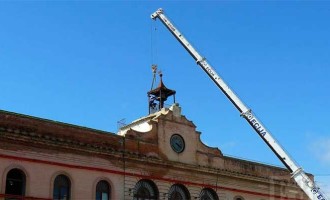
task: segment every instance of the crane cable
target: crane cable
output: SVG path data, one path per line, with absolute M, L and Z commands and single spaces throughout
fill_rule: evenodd
M 154 85 L 154 84 L 156 80 L 157 64 L 154 63 L 157 61 L 157 28 L 157 24 L 153 19 L 151 22 L 151 42 L 150 40 L 151 48 L 151 60 L 152 66 L 153 78 L 151 86 L 151 90 L 153 89 Z

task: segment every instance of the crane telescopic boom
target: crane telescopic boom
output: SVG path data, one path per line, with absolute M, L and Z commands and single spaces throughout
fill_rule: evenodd
M 151 18 L 155 20 L 158 18 L 167 28 L 189 53 L 193 57 L 197 63 L 208 75 L 239 111 L 242 117 L 244 117 L 247 121 L 258 134 L 271 149 L 292 174 L 292 177 L 299 186 L 306 194 L 311 200 L 328 200 L 325 196 L 316 185 L 305 173 L 302 168 L 297 165 L 284 150 L 265 127 L 257 118 L 253 113 L 238 97 L 229 87 L 206 60 L 206 59 L 199 54 L 196 50 L 170 21 L 164 14 L 163 9 L 159 9 L 151 15 Z

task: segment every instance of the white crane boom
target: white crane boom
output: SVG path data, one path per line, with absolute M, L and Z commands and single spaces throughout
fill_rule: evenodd
M 195 60 L 197 63 L 208 75 L 234 105 L 238 109 L 241 114 L 264 141 L 287 168 L 291 173 L 292 177 L 295 181 L 311 200 L 327 200 L 325 196 L 312 180 L 306 175 L 302 168 L 297 165 L 290 157 L 280 145 L 273 137 L 270 133 L 251 111 L 238 97 L 229 87 L 210 65 L 203 56 L 202 57 L 180 32 L 170 21 L 164 14 L 163 10 L 161 8 L 154 12 L 150 17 L 155 20 L 158 18 L 168 29 L 174 36 L 183 46 Z

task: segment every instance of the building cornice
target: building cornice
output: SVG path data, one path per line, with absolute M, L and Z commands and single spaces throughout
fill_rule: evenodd
M 78 154 L 87 154 L 95 156 L 105 156 L 109 158 L 124 158 L 126 162 L 146 163 L 163 167 L 169 167 L 173 169 L 183 170 L 187 170 L 217 175 L 234 177 L 252 180 L 266 183 L 270 180 L 278 182 L 278 184 L 292 184 L 291 180 L 287 183 L 286 181 L 246 172 L 238 171 L 225 168 L 214 168 L 207 166 L 195 165 L 161 159 L 157 155 L 146 155 L 124 144 L 128 141 L 143 145 L 143 141 L 135 141 L 134 138 L 127 138 L 101 131 L 73 125 L 51 121 L 4 111 L 0 111 L 0 136 L 2 141 L 6 140 L 15 143 L 20 143 L 27 146 L 33 145 L 37 148 L 41 149 L 45 147 L 58 151 L 72 152 Z M 222 156 L 223 159 L 231 160 L 242 163 L 266 167 L 278 171 L 286 171 L 285 169 L 248 161 Z M 149 143 L 145 145 L 151 146 L 154 145 Z M 288 170 L 286 175 L 290 176 Z M 157 144 L 154 144 L 155 148 Z

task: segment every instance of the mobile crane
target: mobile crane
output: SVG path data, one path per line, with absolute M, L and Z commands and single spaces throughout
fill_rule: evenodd
M 199 66 L 203 69 L 212 80 L 239 111 L 241 116 L 246 119 L 246 120 L 263 140 L 270 148 L 291 173 L 292 177 L 299 186 L 306 194 L 311 200 L 328 200 L 324 194 L 316 184 L 316 183 L 307 176 L 301 167 L 298 166 L 273 137 L 269 131 L 265 127 L 257 118 L 253 113 L 238 97 L 229 87 L 206 60 L 205 57 L 202 57 L 180 32 L 170 21 L 164 14 L 164 10 L 160 8 L 151 15 L 151 18 L 154 20 L 159 19 L 173 35 L 183 46 L 194 59 Z

